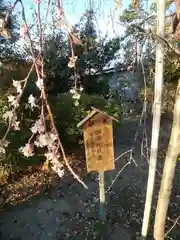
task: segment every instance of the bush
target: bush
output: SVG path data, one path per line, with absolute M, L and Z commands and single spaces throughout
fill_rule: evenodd
M 84 117 L 86 117 L 92 106 L 104 111 L 118 119 L 120 118 L 121 114 L 121 107 L 117 102 L 113 100 L 109 101 L 101 96 L 96 95 L 92 95 L 82 94 L 79 106 L 75 108 L 72 97 L 70 93 L 63 94 L 59 94 L 58 97 L 49 97 L 53 112 L 55 121 L 63 143 L 66 146 L 70 146 L 69 149 L 73 150 L 71 143 L 74 146 L 78 146 L 74 144 L 82 143 L 82 139 L 83 135 L 82 128 L 78 128 L 77 125 Z M 20 116 L 21 122 L 21 131 L 10 131 L 8 135 L 7 139 L 10 143 L 8 147 L 7 152 L 5 155 L 0 156 L 0 179 L 1 183 L 5 183 L 9 176 L 25 169 L 30 165 L 37 164 L 44 160 L 40 151 L 39 150 L 35 156 L 28 158 L 24 157 L 18 150 L 18 149 L 25 144 L 31 135 L 30 126 L 35 120 L 38 115 L 38 109 L 32 112 L 28 109 L 24 109 L 22 103 Z M 8 104 L 7 99 L 5 95 L 0 93 L 0 138 L 3 137 L 7 127 L 2 117 L 4 113 L 8 110 Z
M 86 76 L 83 80 L 83 85 L 85 92 L 85 93 L 90 94 L 101 95 L 105 97 L 109 94 L 110 91 L 109 80 L 108 78 L 103 77 L 103 80 L 102 78 L 100 82 L 97 77 L 98 76 Z
M 42 161 L 42 157 L 36 156 L 38 155 L 28 158 L 24 157 L 19 151 L 19 148 L 24 145 L 31 135 L 30 129 L 29 129 L 32 123 L 36 118 L 37 114 L 38 115 L 37 111 L 32 112 L 28 109 L 24 109 L 24 107 L 22 104 L 21 109 L 22 107 L 21 112 L 22 111 L 20 115 L 21 123 L 21 131 L 10 131 L 8 134 L 7 139 L 9 143 L 7 150 L 5 154 L 0 155 L 0 183 L 4 183 L 7 178 L 12 174 L 27 168 L 29 165 L 36 164 Z M 3 137 L 7 129 L 8 125 L 6 124 L 5 123 L 3 119 L 3 115 L 6 111 L 10 110 L 9 105 L 7 99 L 8 92 L 5 93 L 1 91 L 0 94 L 0 140 Z
M 78 128 L 77 125 L 83 118 L 87 116 L 88 112 L 91 110 L 91 106 L 93 106 L 101 110 L 118 119 L 120 119 L 121 115 L 121 108 L 120 103 L 116 102 L 113 100 L 110 101 L 106 99 L 101 96 L 96 95 L 92 95 L 82 94 L 80 101 L 80 103 L 78 107 L 74 106 L 73 101 L 71 94 L 67 93 L 65 94 L 59 94 L 56 100 L 56 102 L 52 101 L 53 112 L 55 117 L 56 124 L 61 137 L 64 144 L 81 143 L 83 134 L 82 133 L 82 128 Z

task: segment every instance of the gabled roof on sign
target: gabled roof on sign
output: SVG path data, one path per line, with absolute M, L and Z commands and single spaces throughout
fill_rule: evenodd
M 99 113 L 117 122 L 118 122 L 120 121 L 115 118 L 100 110 L 95 108 L 96 107 L 91 107 L 92 111 L 80 122 L 77 124 L 77 127 L 79 127 L 83 125 L 84 125 L 85 121 L 86 122 L 91 118 L 97 113 Z

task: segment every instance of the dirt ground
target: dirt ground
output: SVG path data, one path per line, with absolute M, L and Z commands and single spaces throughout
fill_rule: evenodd
M 125 120 L 122 124 L 115 132 L 115 147 L 116 169 L 105 174 L 106 183 L 107 219 L 106 225 L 102 226 L 99 221 L 98 178 L 97 174 L 85 174 L 83 178 L 89 189 L 85 189 L 71 177 L 66 180 L 61 180 L 51 181 L 53 184 L 43 188 L 38 188 L 39 180 L 44 173 L 37 172 L 8 185 L 9 195 L 6 197 L 8 204 L 4 206 L 0 214 L 0 240 L 64 240 L 69 239 L 76 240 L 94 239 L 117 240 L 121 239 L 126 240 L 138 239 L 141 229 L 146 190 L 148 171 L 148 163 L 146 158 L 142 154 L 142 136 L 143 132 L 141 128 L 134 144 L 134 135 L 139 128 L 140 116 L 135 116 Z M 160 146 L 157 176 L 151 220 L 153 220 L 157 195 L 161 177 L 160 174 L 162 171 L 164 156 L 167 147 L 169 134 L 171 127 L 171 118 L 164 116 L 162 122 L 160 141 Z M 167 224 L 167 230 L 173 225 L 173 221 L 180 215 L 180 164 L 177 165 L 171 201 L 169 208 Z M 168 236 L 173 240 L 180 239 L 180 224 L 177 225 Z M 152 119 L 148 117 L 147 122 L 147 142 L 149 146 Z M 24 189 L 27 189 L 28 194 L 25 202 L 15 200 L 21 199 L 23 194 L 26 195 Z M 148 153 L 144 143 L 143 153 Z M 133 152 L 129 151 L 133 145 Z M 37 194 L 33 196 L 32 192 Z M 121 156 L 126 151 L 127 153 Z

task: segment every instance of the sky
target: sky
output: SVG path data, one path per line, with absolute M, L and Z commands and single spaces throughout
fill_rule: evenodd
M 123 27 L 118 24 L 119 17 L 123 9 L 124 8 L 128 7 L 129 4 L 131 0 L 122 0 L 122 7 L 119 9 L 115 11 L 115 9 L 116 5 L 115 0 L 92 0 L 90 1 L 94 1 L 94 6 L 95 10 L 97 13 L 97 25 L 103 36 L 104 35 L 108 32 L 108 35 L 112 37 L 118 36 L 122 34 L 123 32 Z M 77 23 L 80 18 L 85 12 L 88 7 L 89 3 L 90 0 L 62 0 L 63 2 L 63 6 L 66 18 L 67 18 L 71 26 L 72 25 L 76 23 Z M 25 7 L 26 15 L 28 22 L 32 22 L 32 13 L 33 13 L 36 6 L 35 1 L 36 0 L 22 0 L 22 3 L 23 1 Z M 44 4 L 42 4 L 42 8 L 47 6 Z M 20 4 L 16 9 L 20 10 Z M 51 1 L 57 2 L 57 0 L 53 0 Z M 14 0 L 10 0 L 11 3 Z
M 115 0 L 62 0 L 63 4 L 63 8 L 65 15 L 66 19 L 67 19 L 71 26 L 79 22 L 80 17 L 85 13 L 89 6 L 89 1 L 93 2 L 94 9 L 96 13 L 96 23 L 98 31 L 101 36 L 108 35 L 108 38 L 112 38 L 117 37 L 123 34 L 125 28 L 118 23 L 120 15 L 121 15 L 123 10 L 128 7 L 132 0 L 121 0 L 121 7 L 115 10 L 117 5 Z M 24 4 L 26 17 L 28 24 L 32 24 L 34 20 L 33 15 L 36 10 L 36 0 L 22 0 L 23 4 Z M 44 13 L 47 8 L 47 4 L 48 0 L 40 0 L 42 4 L 41 3 L 41 8 Z M 52 29 L 50 26 L 46 31 L 47 35 L 52 33 Z M 21 6 L 19 3 L 16 8 L 16 12 L 21 11 Z M 18 43 L 23 46 L 25 42 L 21 38 Z M 5 2 L 9 2 L 12 4 L 15 0 L 4 0 Z M 154 0 L 147 0 L 149 6 Z M 59 0 L 52 0 L 52 2 L 57 3 Z M 23 20 L 22 22 L 21 24 L 23 24 Z
M 108 38 L 111 38 L 119 36 L 123 34 L 125 28 L 118 23 L 120 15 L 121 15 L 123 10 L 128 7 L 132 0 L 121 0 L 121 7 L 115 10 L 117 5 L 115 0 L 62 0 L 63 4 L 63 8 L 66 18 L 71 26 L 79 22 L 80 17 L 85 13 L 89 6 L 89 1 L 93 2 L 94 9 L 96 13 L 96 19 L 97 27 L 100 32 L 101 36 L 108 34 Z M 23 4 L 24 4 L 26 17 L 28 24 L 32 24 L 34 20 L 33 15 L 35 13 L 36 5 L 36 0 L 22 0 Z M 42 11 L 47 9 L 47 4 L 48 0 L 40 0 L 42 4 L 41 5 Z M 145 0 L 148 1 L 148 7 L 156 0 Z M 51 34 L 52 30 L 49 26 L 49 31 L 48 28 L 46 33 Z M 19 40 L 20 45 L 24 45 L 24 39 Z M 12 4 L 15 0 L 4 0 L 5 2 L 9 2 Z M 16 11 L 20 11 L 20 4 L 17 5 Z M 57 4 L 58 0 L 51 0 L 53 2 Z
M 72 25 L 78 22 L 80 18 L 85 12 L 89 5 L 90 1 L 94 2 L 94 6 L 95 10 L 97 19 L 97 26 L 100 31 L 102 35 L 105 35 L 107 32 L 109 37 L 114 37 L 118 36 L 122 34 L 124 30 L 124 27 L 118 24 L 119 17 L 124 9 L 128 7 L 128 6 L 132 0 L 121 0 L 121 8 L 115 11 L 116 4 L 116 0 L 62 0 L 63 4 L 63 8 L 65 13 L 66 18 L 67 18 L 70 25 Z M 32 14 L 33 14 L 36 7 L 35 0 L 22 0 L 23 3 L 25 7 L 25 10 L 28 23 L 32 23 L 33 21 Z M 4 0 L 5 2 L 9 2 L 11 3 L 15 1 L 16 0 Z M 148 1 L 149 5 L 156 0 L 145 0 Z M 42 8 L 46 8 L 47 4 L 42 4 Z M 17 5 L 16 11 L 20 8 L 20 4 Z M 48 2 L 48 0 L 41 0 L 41 2 Z M 52 2 L 58 2 L 58 0 L 52 0 Z M 173 7 L 172 5 L 171 10 Z

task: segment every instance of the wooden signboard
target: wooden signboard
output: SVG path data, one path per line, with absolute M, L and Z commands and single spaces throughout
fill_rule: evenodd
M 103 115 L 99 113 L 96 113 L 90 120 L 84 124 L 84 142 L 85 146 L 86 158 L 87 168 L 88 172 L 95 171 L 105 171 L 114 169 L 114 154 L 113 141 L 112 124 L 112 120 Z
M 82 122 L 78 124 L 78 126 L 83 125 L 84 131 L 84 141 L 86 156 L 87 171 L 90 172 L 95 171 L 99 172 L 103 172 L 109 170 L 113 170 L 115 166 L 114 165 L 114 154 L 113 137 L 112 122 L 113 118 L 102 112 L 94 108 L 93 109 L 93 110 Z

